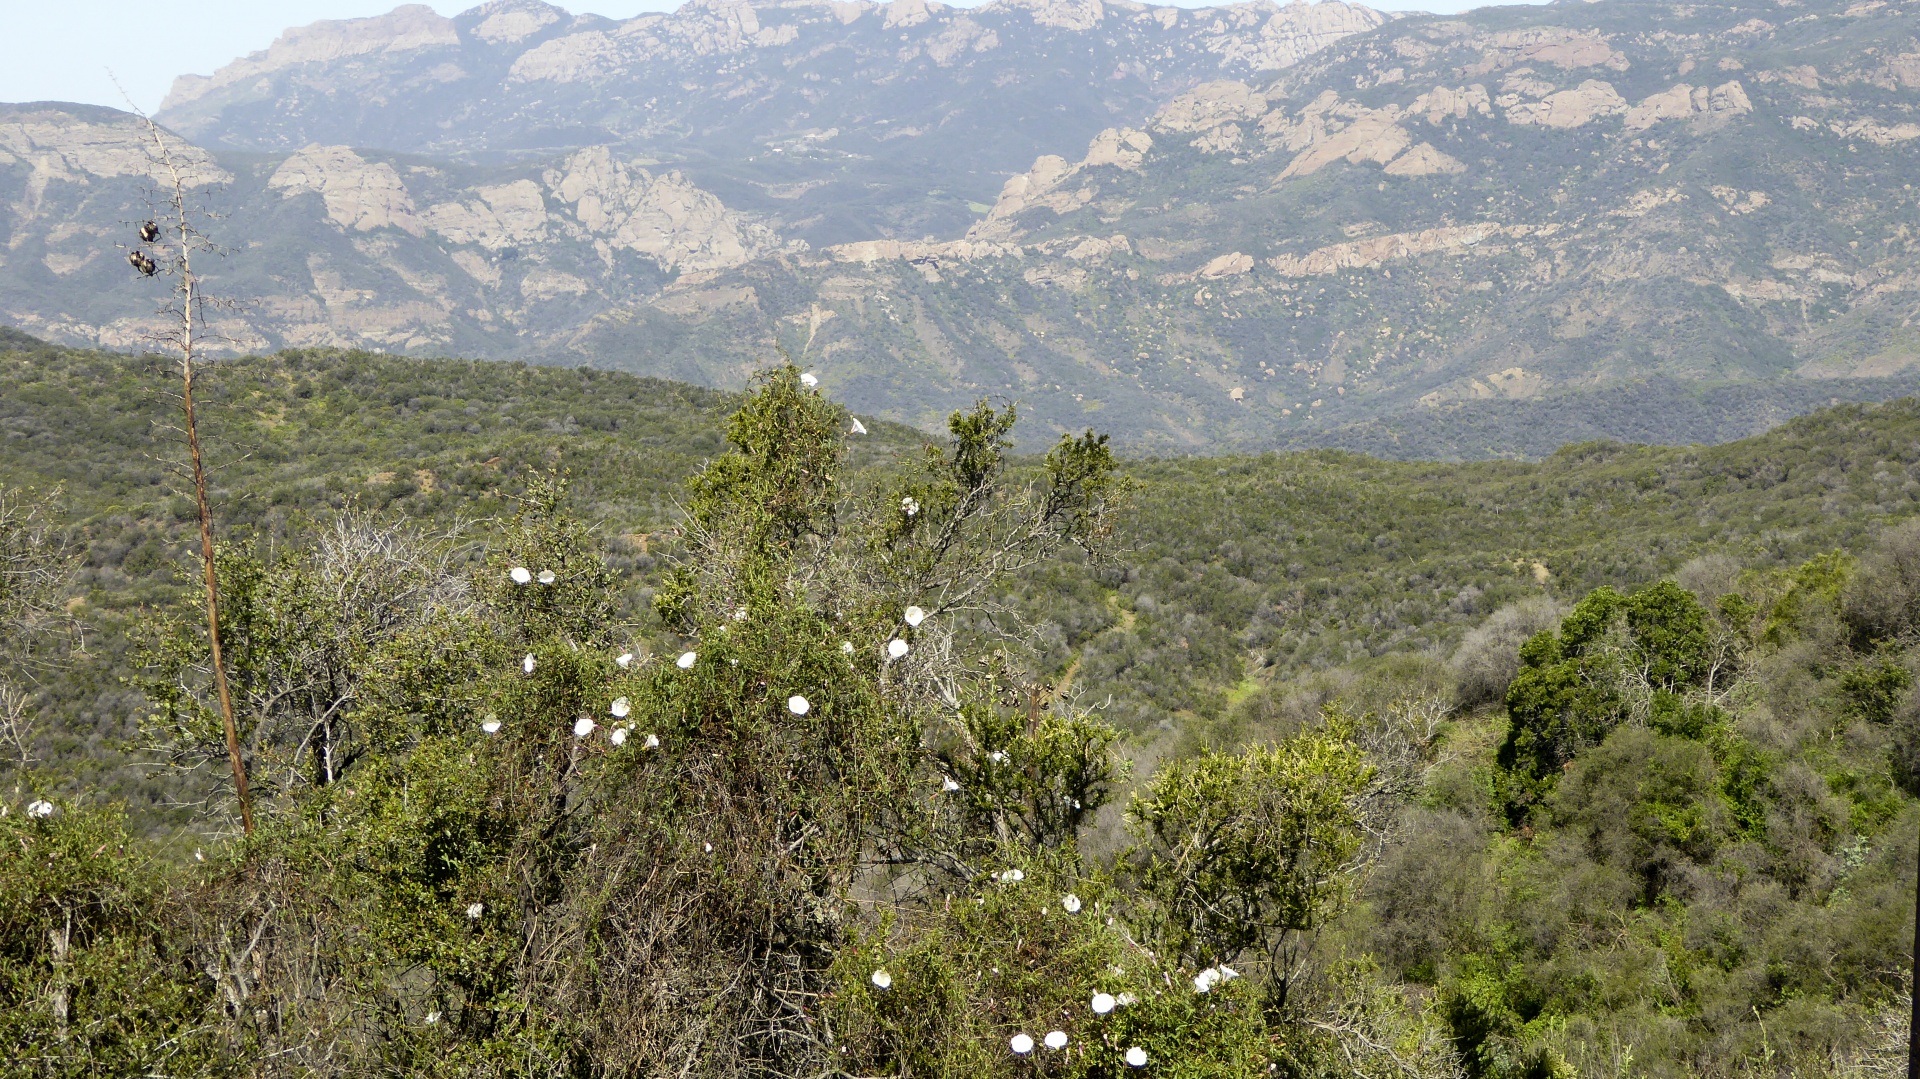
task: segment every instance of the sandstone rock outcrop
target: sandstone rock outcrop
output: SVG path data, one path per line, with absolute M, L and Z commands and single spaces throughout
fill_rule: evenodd
M 867 263 L 896 260 L 926 260 L 936 262 L 949 259 L 965 261 L 990 258 L 1019 257 L 1024 253 L 1018 245 L 986 241 L 964 240 L 946 242 L 924 241 L 874 240 L 831 246 L 825 252 L 836 261 Z
M 1739 81 L 1732 81 L 1716 88 L 1696 87 L 1683 83 L 1649 97 L 1626 112 L 1623 126 L 1630 131 L 1644 130 L 1666 120 L 1689 119 L 1698 116 L 1721 118 L 1743 115 L 1752 111 L 1751 102 Z
M 0 166 L 23 162 L 31 168 L 27 183 L 26 207 L 36 204 L 50 185 L 57 182 L 86 184 L 90 178 L 141 177 L 157 184 L 168 178 L 155 161 L 153 146 L 145 126 L 132 118 L 95 121 L 82 120 L 66 110 L 13 107 L 0 114 Z M 189 186 L 229 183 L 233 178 L 206 151 L 176 138 L 170 138 L 174 156 Z
M 1524 125 L 1537 125 L 1560 129 L 1576 128 L 1599 118 L 1619 115 L 1628 111 L 1628 104 L 1608 82 L 1590 79 L 1571 89 L 1548 94 L 1539 101 L 1516 104 L 1508 107 L 1506 115 L 1509 122 Z
M 1232 64 L 1241 64 L 1255 71 L 1273 71 L 1286 68 L 1345 37 L 1380 27 L 1390 18 L 1386 13 L 1336 0 L 1308 3 L 1297 0 L 1275 11 L 1263 5 L 1249 4 L 1215 10 L 1214 34 L 1207 41 L 1208 48 Z M 1249 35 L 1245 25 L 1230 27 L 1225 20 L 1259 20 L 1257 31 Z
M 1234 80 L 1220 80 L 1201 85 L 1178 95 L 1158 110 L 1152 121 L 1154 129 L 1166 132 L 1190 134 L 1204 132 L 1230 122 L 1248 122 L 1260 119 L 1269 109 L 1266 97 L 1252 87 Z
M 593 147 L 576 152 L 563 165 L 546 170 L 542 179 L 557 200 L 572 207 L 573 219 L 586 235 L 655 260 L 662 268 L 686 271 L 717 270 L 735 266 L 784 248 L 775 231 L 726 208 L 716 196 L 692 184 L 678 171 L 657 176 L 615 158 L 607 147 Z
M 1352 269 L 1373 269 L 1391 261 L 1441 253 L 1460 253 L 1497 238 L 1516 238 L 1548 231 L 1525 225 L 1502 226 L 1494 223 L 1483 223 L 1469 226 L 1447 227 L 1392 234 L 1320 248 L 1301 256 L 1281 255 L 1267 260 L 1266 265 L 1283 277 L 1303 277 L 1330 274 Z
M 1008 178 L 988 215 L 968 230 L 968 240 L 1008 241 L 1017 235 L 1012 218 L 1029 209 L 1042 206 L 1058 214 L 1068 213 L 1090 202 L 1096 193 L 1089 185 L 1067 190 L 1065 182 L 1089 169 L 1106 166 L 1128 169 L 1139 169 L 1153 144 L 1147 133 L 1128 128 L 1111 128 L 1095 136 L 1081 162 L 1070 164 L 1058 155 L 1042 155 L 1027 172 Z
M 428 228 L 456 244 L 473 244 L 496 251 L 509 246 L 535 244 L 547 239 L 548 212 L 541 187 L 529 179 L 508 184 L 475 189 L 473 199 L 437 204 L 421 215 Z
M 392 226 L 415 236 L 424 236 L 425 228 L 416 213 L 413 200 L 396 170 L 385 162 L 370 162 L 345 146 L 311 146 L 287 158 L 271 176 L 267 186 L 289 198 L 308 193 L 321 195 L 329 219 L 343 229 L 362 231 Z
M 481 21 L 471 30 L 474 36 L 491 45 L 506 45 L 526 39 L 553 25 L 567 20 L 568 14 L 563 10 L 537 0 L 494 0 L 475 9 L 467 14 L 481 16 Z

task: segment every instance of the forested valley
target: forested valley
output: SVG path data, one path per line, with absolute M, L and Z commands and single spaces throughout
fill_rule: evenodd
M 210 663 L 191 490 L 183 486 L 168 360 L 56 348 L 15 334 L 0 357 L 0 734 L 0 1043 L 11 1075 L 988 1076 L 1875 1076 L 1903 1070 L 1920 812 L 1920 402 L 1838 406 L 1725 446 L 1571 445 L 1539 461 L 1392 462 L 1339 452 L 1129 460 L 1090 430 L 1033 457 L 1013 453 L 1016 409 L 994 399 L 958 413 L 938 436 L 847 413 L 830 381 L 775 361 L 739 396 L 603 371 L 302 350 L 217 362 L 201 372 L 225 648 L 252 827 L 243 829 Z

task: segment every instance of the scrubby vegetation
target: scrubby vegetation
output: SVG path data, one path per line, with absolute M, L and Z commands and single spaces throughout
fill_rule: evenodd
M 230 835 L 230 782 L 191 600 L 172 579 L 181 522 L 135 418 L 160 416 L 125 359 L 18 352 L 6 363 L 7 482 L 66 493 L 0 519 L 0 551 L 33 587 L 0 590 L 25 734 L 9 750 L 0 843 L 0 1008 L 15 1074 L 1564 1076 L 1889 1075 L 1905 1039 L 1920 785 L 1920 524 L 1920 414 L 1910 402 L 1819 413 L 1761 440 L 1715 448 L 1574 447 L 1541 464 L 1407 465 L 1337 455 L 1122 463 L 1093 435 L 1063 439 L 1044 460 L 1009 457 L 1013 414 L 987 405 L 957 415 L 937 448 L 898 428 L 850 439 L 846 414 L 784 367 L 743 400 L 595 373 L 299 354 L 217 368 L 225 444 L 253 450 L 222 477 L 224 622 L 260 823 L 251 841 Z

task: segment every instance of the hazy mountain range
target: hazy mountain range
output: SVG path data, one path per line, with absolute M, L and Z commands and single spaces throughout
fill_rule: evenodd
M 1617 0 L 1400 18 L 1341 2 L 1183 9 L 1091 0 L 1001 0 L 968 10 L 921 2 L 700 3 L 620 22 L 509 0 L 444 19 L 425 7 L 290 30 L 267 50 L 176 83 L 157 119 L 185 140 L 225 255 L 212 283 L 235 302 L 217 321 L 235 349 L 330 345 L 599 365 L 732 387 L 781 348 L 815 366 L 851 407 L 922 425 L 984 392 L 1014 397 L 1035 417 L 1030 435 L 1094 424 L 1143 449 L 1318 444 L 1446 455 L 1535 452 L 1572 438 L 1723 439 L 1820 403 L 1911 391 L 1920 280 L 1912 173 L 1920 138 L 1920 5 L 1892 1 L 1677 4 Z M 113 110 L 39 102 L 0 107 L 0 319 L 63 343 L 139 347 L 158 291 L 123 262 L 153 188 L 136 118 Z

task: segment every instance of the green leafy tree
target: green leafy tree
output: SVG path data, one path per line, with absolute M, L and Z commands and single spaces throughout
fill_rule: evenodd
M 1279 744 L 1235 754 L 1209 752 L 1168 764 L 1133 802 L 1129 813 L 1146 857 L 1141 883 L 1154 904 L 1149 920 L 1163 948 L 1195 967 L 1235 963 L 1252 952 L 1267 970 L 1274 1006 L 1284 1007 L 1289 986 L 1301 972 L 1308 939 L 1340 913 L 1352 890 L 1352 860 L 1360 844 L 1360 801 L 1374 771 L 1353 741 L 1352 722 L 1334 712 L 1322 726 Z

